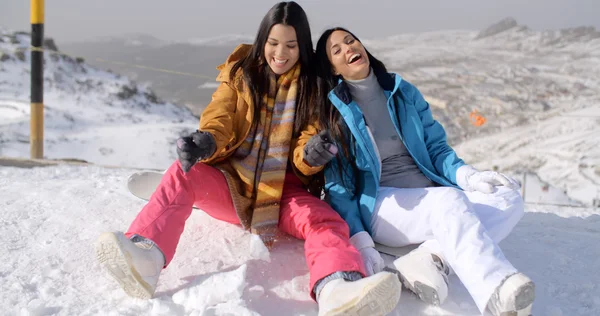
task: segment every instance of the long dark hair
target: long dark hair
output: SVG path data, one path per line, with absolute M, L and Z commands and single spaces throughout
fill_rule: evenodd
M 343 119 L 339 111 L 329 101 L 327 93 L 320 93 L 322 99 L 320 103 L 322 108 L 319 112 L 319 125 L 323 128 L 328 129 L 333 140 L 340 147 L 339 153 L 336 158 L 340 180 L 344 182 L 343 172 L 348 169 L 344 167 L 344 163 L 350 163 L 352 172 L 356 175 L 358 171 L 356 164 L 352 148 L 354 147 L 355 140 Z M 331 64 L 327 55 L 327 42 L 334 31 L 343 31 L 348 33 L 353 36 L 356 40 L 362 43 L 358 37 L 348 30 L 342 27 L 336 27 L 325 30 L 317 42 L 316 51 L 316 59 L 319 69 L 319 74 L 321 78 L 321 91 L 329 91 L 336 87 L 340 79 L 344 79 L 339 75 L 335 75 Z M 372 55 L 365 47 L 371 69 L 377 77 L 382 76 L 387 74 L 387 69 L 383 63 Z M 346 183 L 342 183 L 345 187 L 349 187 Z
M 298 137 L 310 120 L 318 118 L 318 107 L 313 105 L 318 100 L 317 89 L 316 70 L 314 66 L 314 53 L 310 28 L 307 16 L 304 10 L 294 1 L 276 3 L 266 14 L 260 24 L 251 52 L 245 57 L 236 62 L 230 72 L 230 80 L 234 78 L 239 69 L 243 69 L 243 76 L 246 86 L 250 88 L 255 112 L 253 126 L 257 125 L 260 118 L 260 109 L 263 104 L 263 97 L 268 91 L 270 69 L 265 59 L 264 48 L 271 28 L 277 24 L 291 26 L 295 29 L 299 51 L 299 61 L 301 69 L 298 81 L 298 93 L 296 99 L 296 110 L 293 137 Z

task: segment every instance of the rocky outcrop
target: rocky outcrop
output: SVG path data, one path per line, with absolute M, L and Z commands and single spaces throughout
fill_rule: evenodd
M 480 32 L 475 38 L 478 39 L 489 37 L 501 33 L 519 26 L 516 20 L 512 17 L 508 17 L 498 22 L 493 24 Z

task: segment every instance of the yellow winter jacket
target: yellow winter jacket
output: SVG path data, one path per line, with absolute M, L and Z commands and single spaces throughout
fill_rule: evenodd
M 253 49 L 251 45 L 243 44 L 238 46 L 228 58 L 225 63 L 217 67 L 220 72 L 216 79 L 220 84 L 214 93 L 211 101 L 201 115 L 199 130 L 211 133 L 216 139 L 216 150 L 213 155 L 201 162 L 214 166 L 223 171 L 227 179 L 237 212 L 243 227 L 249 226 L 249 220 L 252 212 L 248 208 L 251 202 L 241 195 L 241 181 L 235 177 L 233 172 L 227 161 L 228 157 L 242 144 L 250 131 L 251 125 L 255 114 L 252 97 L 243 79 L 241 70 L 230 80 L 230 71 L 234 64 L 249 53 Z M 303 148 L 312 135 L 317 134 L 317 122 L 311 122 L 298 138 L 291 141 L 290 158 L 295 173 L 305 185 L 309 185 L 312 176 L 320 172 L 324 167 L 312 167 L 304 162 Z

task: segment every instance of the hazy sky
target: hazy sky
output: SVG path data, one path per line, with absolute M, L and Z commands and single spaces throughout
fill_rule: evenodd
M 374 0 L 297 0 L 308 14 L 314 37 L 327 27 L 338 25 L 346 26 L 362 37 L 386 36 L 401 33 L 448 29 L 469 29 L 478 30 L 505 17 L 514 17 L 520 23 L 535 29 L 554 29 L 586 25 L 600 29 L 600 0 Z M 129 33 L 147 33 L 162 39 L 179 40 L 217 36 L 227 34 L 244 34 L 253 36 L 263 15 L 276 1 L 256 0 L 82 0 L 46 0 L 46 35 L 62 42 L 83 40 L 101 36 L 110 36 Z M 29 0 L 0 0 L 0 26 L 16 30 L 29 30 Z

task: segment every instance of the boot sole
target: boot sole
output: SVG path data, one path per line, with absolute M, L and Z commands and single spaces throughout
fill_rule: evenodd
M 440 306 L 441 302 L 437 289 L 433 287 L 423 283 L 419 281 L 414 281 L 414 285 L 409 282 L 407 278 L 403 274 L 396 270 L 394 271 L 398 276 L 404 286 L 413 293 L 418 296 L 420 300 L 424 302 L 436 306 Z
M 502 312 L 501 311 L 500 316 L 530 316 L 533 302 L 535 298 L 535 288 L 533 282 L 529 282 L 519 287 L 518 292 L 516 296 L 515 306 L 515 310 Z
M 344 305 L 336 309 L 329 311 L 321 316 L 383 316 L 391 312 L 396 306 L 400 298 L 402 286 L 395 274 L 389 273 L 377 283 L 364 289 L 360 296 Z
M 418 280 L 427 279 L 426 274 L 425 276 L 421 270 L 409 269 L 408 273 L 403 273 L 400 271 L 405 271 L 403 267 L 406 263 L 402 257 L 394 261 L 394 271 L 399 277 L 403 285 L 414 294 L 422 301 L 430 305 L 439 306 L 447 299 L 448 291 L 448 282 L 447 278 L 443 277 L 443 284 L 438 286 L 437 288 L 429 284 L 424 283 Z M 440 297 L 440 292 L 442 293 L 443 297 Z M 440 288 L 440 286 L 445 286 L 445 288 Z
M 96 255 L 99 262 L 118 283 L 129 296 L 141 299 L 148 299 L 152 298 L 154 292 L 149 284 L 143 281 L 140 275 L 135 269 L 131 263 L 131 258 L 130 254 L 123 250 L 123 246 L 117 237 L 112 233 L 104 233 L 99 237 L 96 247 Z
M 436 289 L 432 287 L 418 281 L 415 281 L 414 288 L 400 273 L 400 277 L 404 286 L 406 286 L 408 289 L 419 297 L 419 299 L 428 304 L 439 306 L 440 302 L 439 296 Z

